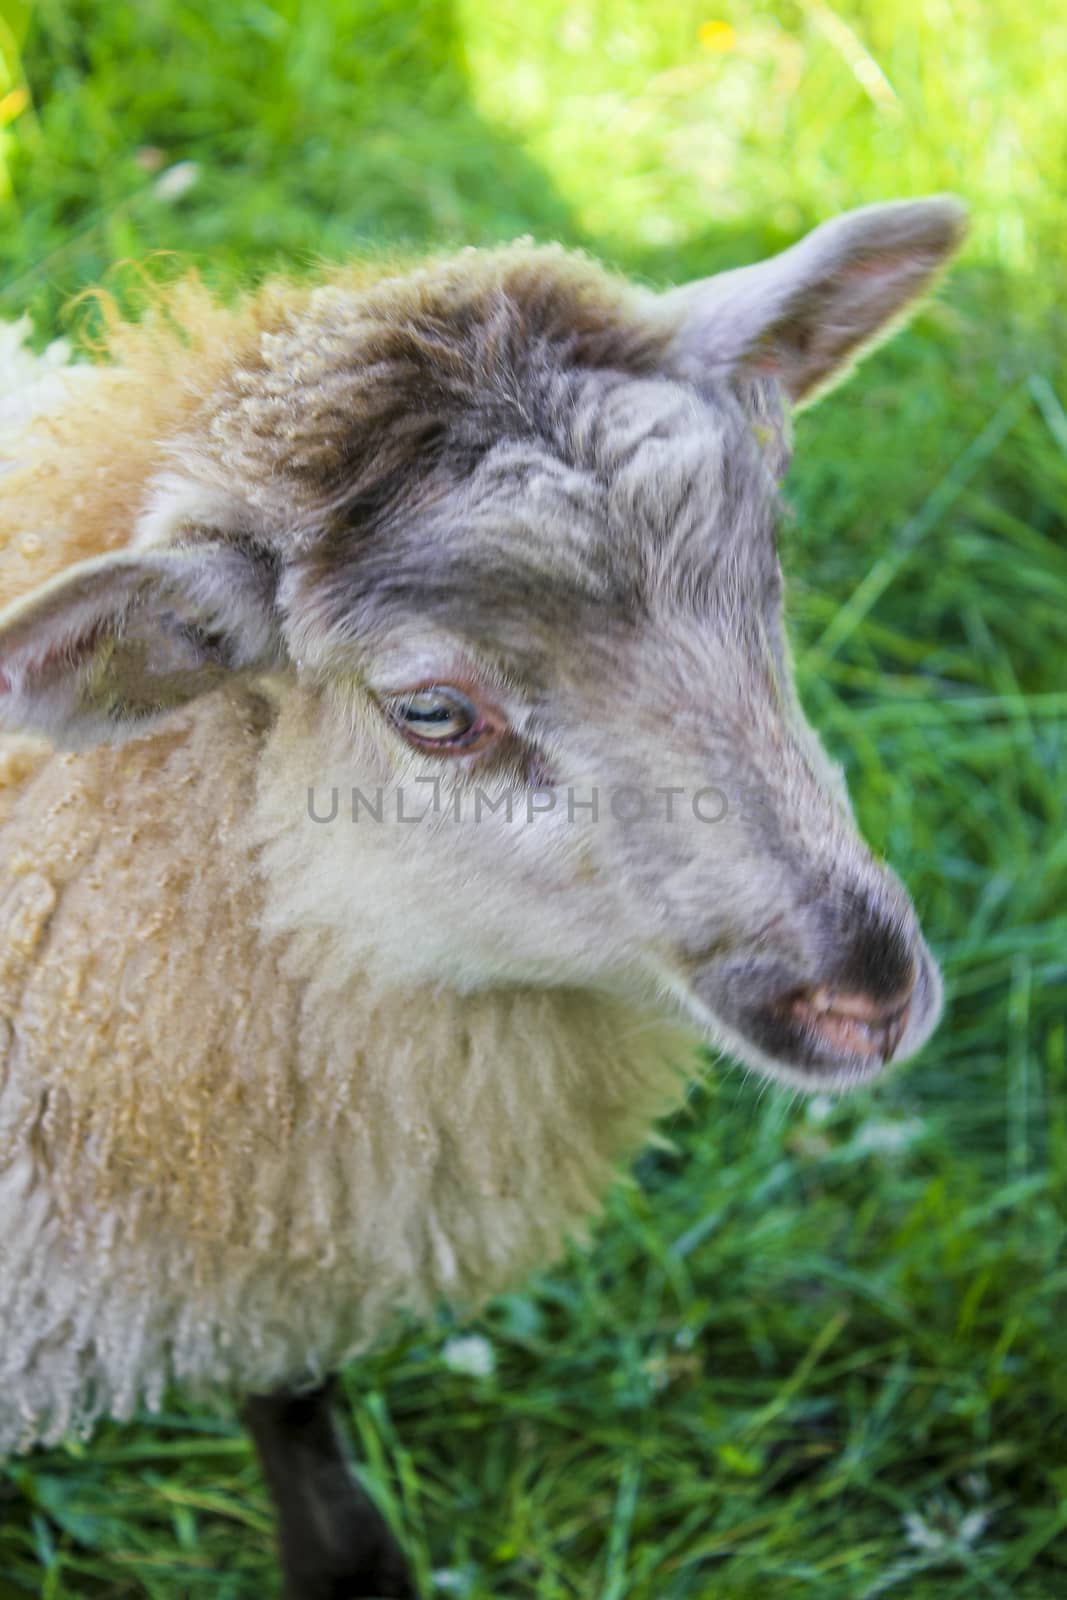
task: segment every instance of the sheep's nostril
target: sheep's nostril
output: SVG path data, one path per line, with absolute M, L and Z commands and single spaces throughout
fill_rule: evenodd
M 828 986 L 794 991 L 779 1001 L 776 1009 L 795 1026 L 799 1026 L 811 1037 L 834 1051 L 889 1060 L 898 1047 L 908 1020 L 913 988 L 888 1000 L 875 1000 L 868 995 L 838 991 Z

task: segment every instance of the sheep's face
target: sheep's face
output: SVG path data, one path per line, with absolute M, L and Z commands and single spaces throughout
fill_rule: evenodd
M 936 1014 L 939 982 L 903 889 L 866 851 L 853 825 L 843 784 L 799 711 L 785 647 L 776 528 L 775 434 L 726 386 L 699 394 L 676 381 L 585 377 L 563 412 L 570 447 L 500 442 L 462 483 L 390 536 L 387 571 L 370 577 L 354 550 L 342 572 L 293 570 L 286 591 L 293 641 L 310 685 L 289 708 L 274 777 L 266 787 L 268 858 L 286 918 L 340 924 L 363 966 L 418 984 L 480 985 L 512 981 L 606 986 L 644 995 L 660 990 L 746 1061 L 795 1080 L 860 1078 L 926 1037 Z
M 792 1083 L 847 1085 L 920 1046 L 937 1018 L 940 982 L 904 890 L 858 838 L 843 783 L 800 713 L 784 641 L 776 524 L 788 401 L 807 397 L 922 286 L 959 235 L 959 214 L 946 202 L 856 213 L 769 264 L 657 300 L 631 297 L 552 256 L 497 257 L 483 284 L 475 263 L 368 302 L 327 294 L 262 346 L 260 368 L 239 373 L 201 437 L 183 440 L 143 522 L 143 551 L 83 567 L 0 621 L 0 683 L 16 718 L 83 741 L 168 709 L 236 672 L 271 673 L 279 694 L 278 723 L 264 751 L 254 829 L 268 883 L 268 921 L 320 930 L 381 983 L 472 988 L 514 983 L 591 986 L 670 1006 L 747 1063 Z

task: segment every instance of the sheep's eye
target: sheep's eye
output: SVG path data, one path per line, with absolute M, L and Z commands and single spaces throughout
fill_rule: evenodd
M 482 743 L 497 730 L 474 702 L 466 695 L 452 686 L 434 686 L 420 688 L 392 697 L 386 708 L 389 716 L 408 740 L 422 747 L 443 750 L 468 750 Z

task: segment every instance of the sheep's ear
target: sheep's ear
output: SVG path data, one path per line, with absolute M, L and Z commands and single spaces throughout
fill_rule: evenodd
M 43 733 L 70 750 L 130 737 L 154 719 L 208 691 L 236 672 L 267 669 L 283 657 L 273 610 L 274 575 L 270 562 L 226 545 L 205 543 L 176 549 L 116 554 L 78 564 L 0 614 L 0 727 Z
M 671 291 L 661 298 L 662 310 L 678 325 L 670 355 L 691 379 L 743 371 L 776 376 L 794 404 L 808 401 L 843 376 L 857 356 L 888 333 L 929 286 L 965 238 L 966 209 L 951 195 L 866 207 L 844 215 L 820 227 L 779 256 Z

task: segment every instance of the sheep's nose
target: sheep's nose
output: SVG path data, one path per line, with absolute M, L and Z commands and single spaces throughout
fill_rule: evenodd
M 845 999 L 858 1019 L 864 1006 L 873 1014 L 876 1009 L 895 1011 L 909 998 L 917 980 L 916 951 L 918 932 L 913 913 L 907 904 L 885 903 L 880 897 L 855 896 L 837 902 L 823 914 L 823 955 L 813 975 L 816 985 Z

